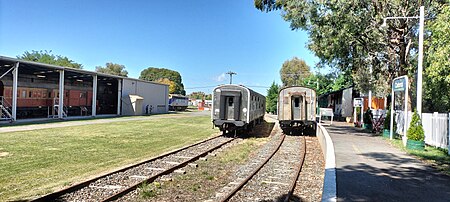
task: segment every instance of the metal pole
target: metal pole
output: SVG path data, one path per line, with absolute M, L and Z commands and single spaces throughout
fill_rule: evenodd
M 368 109 L 372 109 L 372 92 L 373 91 L 369 90 L 368 106 Z M 372 67 L 371 64 L 369 68 L 370 73 L 369 84 L 370 84 L 372 76 Z
M 118 79 L 118 89 L 117 104 L 117 115 L 120 115 L 121 109 L 121 98 L 122 94 L 121 96 L 122 92 L 121 79 Z
M 63 114 L 64 110 L 63 111 L 64 103 L 64 70 L 60 70 L 59 85 L 59 97 L 58 114 L 58 118 L 62 119 L 63 118 Z
M 391 95 L 391 99 L 390 116 L 390 138 L 392 141 L 393 137 L 393 131 L 394 133 L 393 128 L 394 130 L 393 125 L 394 117 L 395 113 L 394 108 L 394 92 L 393 88 L 394 82 L 393 80 L 392 83 L 391 90 L 392 88 Z
M 363 116 L 364 110 L 363 106 L 359 107 L 361 108 L 361 126 L 362 128 L 364 123 Z
M 96 109 L 97 105 L 96 107 L 97 93 L 98 77 L 97 75 L 93 75 L 93 87 L 92 104 L 92 114 L 90 114 L 94 117 L 95 117 L 97 113 L 96 114 Z
M 18 74 L 19 74 L 18 70 L 19 66 L 19 62 L 17 62 L 12 72 L 13 78 L 12 95 L 12 121 L 16 121 L 17 115 L 17 102 L 18 94 L 17 96 L 18 82 Z
M 405 100 L 404 113 L 405 111 L 404 118 L 404 127 L 403 142 L 404 146 L 406 146 L 407 138 L 406 134 L 407 132 L 408 114 L 408 109 L 407 111 L 408 103 L 408 88 L 409 80 L 407 76 L 404 77 L 406 82 L 405 83 Z
M 422 114 L 422 82 L 423 62 L 423 45 L 424 25 L 424 6 L 420 6 L 419 26 L 419 38 L 418 65 L 418 69 L 417 88 L 417 111 L 420 117 Z

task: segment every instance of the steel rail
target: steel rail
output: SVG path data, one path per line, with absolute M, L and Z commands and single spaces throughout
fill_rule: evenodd
M 302 140 L 301 144 L 302 150 L 301 148 L 302 153 L 301 158 L 299 165 L 296 170 L 295 172 L 295 176 L 291 182 L 290 186 L 289 191 L 284 200 L 284 202 L 289 202 L 289 200 L 293 193 L 296 186 L 296 183 L 302 169 L 306 155 L 306 140 L 305 136 L 302 136 Z
M 139 186 L 142 184 L 146 183 L 151 182 L 164 175 L 170 174 L 171 173 L 177 169 L 184 167 L 189 163 L 195 161 L 213 151 L 234 140 L 236 139 L 234 138 L 231 139 L 226 141 L 206 151 L 205 151 L 198 155 L 183 162 L 163 171 L 146 179 L 131 186 L 105 199 L 101 200 L 102 201 L 106 202 L 107 201 L 113 201 L 121 197 L 134 190 Z
M 281 146 L 284 141 L 285 137 L 283 134 L 276 148 L 272 151 L 271 155 L 266 158 L 256 169 L 254 169 L 252 173 L 246 178 L 236 187 L 223 198 L 222 198 L 221 202 L 225 202 L 232 198 L 240 189 L 258 173 L 261 169 L 277 152 Z
M 157 160 L 184 150 L 215 139 L 221 137 L 223 137 L 223 135 L 218 135 L 195 143 L 160 155 L 144 161 L 128 166 L 125 167 L 102 175 L 85 181 L 66 188 L 43 196 L 32 200 L 30 201 L 35 202 L 39 202 L 54 201 L 60 197 L 64 195 L 75 191 L 87 186 L 91 183 L 107 176 L 128 170 L 129 169 Z

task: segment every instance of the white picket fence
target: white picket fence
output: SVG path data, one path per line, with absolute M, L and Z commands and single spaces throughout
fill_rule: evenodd
M 444 148 L 448 148 L 449 138 L 449 114 L 440 114 L 436 112 L 434 113 L 422 113 L 422 123 L 424 128 L 425 134 L 425 142 L 426 144 L 438 147 Z
M 444 113 L 440 113 L 434 112 L 436 113 L 422 113 L 422 124 L 424 129 L 425 135 L 425 143 L 428 145 L 443 148 L 449 149 L 449 155 L 450 153 L 450 146 L 449 142 L 450 134 L 450 114 Z M 404 122 L 404 116 L 402 111 L 397 111 L 394 119 L 397 124 L 397 134 L 403 134 Z M 407 121 L 407 128 L 409 128 L 412 117 L 412 112 L 408 112 Z

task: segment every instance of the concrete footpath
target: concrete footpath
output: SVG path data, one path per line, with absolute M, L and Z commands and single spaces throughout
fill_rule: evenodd
M 331 126 L 325 126 L 333 141 L 335 149 L 336 160 L 337 195 L 339 201 L 450 201 L 450 177 L 446 175 L 441 174 L 436 170 L 419 161 L 402 151 L 388 144 L 389 143 L 378 136 L 370 136 L 370 134 L 360 132 L 349 124 L 336 122 Z

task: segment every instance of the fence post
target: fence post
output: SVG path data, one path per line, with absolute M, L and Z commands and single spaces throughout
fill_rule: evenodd
M 438 124 L 438 112 L 434 112 L 432 116 L 432 141 L 434 145 L 435 148 L 437 148 L 440 143 L 439 141 L 438 143 L 438 137 L 437 139 L 438 133 L 438 128 L 437 130 Z
M 450 156 L 450 113 L 448 113 L 448 123 L 447 128 L 448 136 L 449 138 L 447 142 L 448 146 L 448 153 Z

